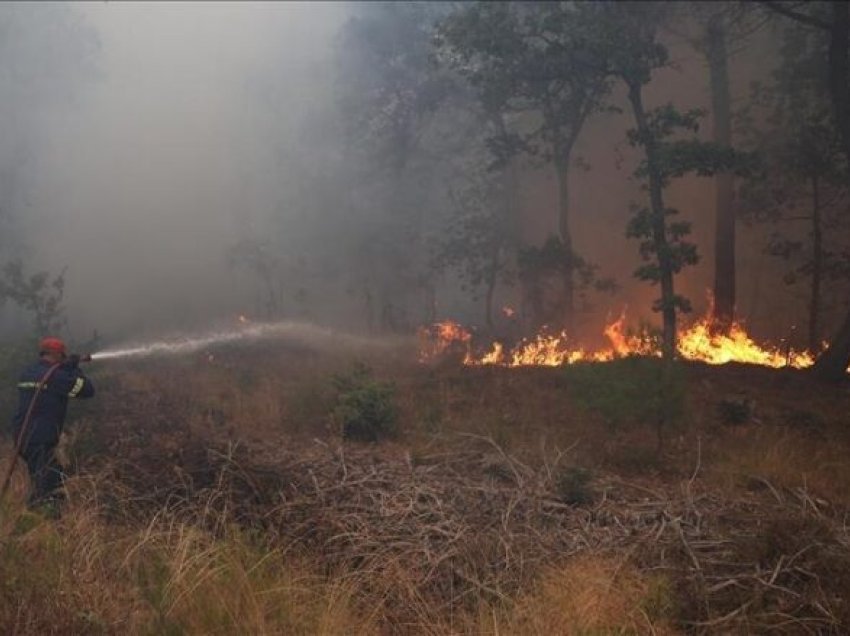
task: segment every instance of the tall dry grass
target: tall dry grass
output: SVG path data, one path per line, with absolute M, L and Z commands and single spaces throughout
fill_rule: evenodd
M 125 523 L 106 520 L 95 481 L 78 478 L 71 481 L 72 497 L 60 521 L 52 522 L 11 502 L 4 505 L 0 518 L 0 632 L 6 634 L 86 634 L 103 633 L 142 634 L 323 634 L 376 633 L 376 618 L 354 610 L 355 581 L 317 575 L 303 559 L 264 545 L 260 538 L 223 520 L 215 534 L 205 524 L 193 523 L 185 511 L 166 506 L 145 520 Z
M 312 634 L 323 635 L 403 633 L 428 634 L 517 634 L 671 633 L 664 618 L 669 612 L 667 591 L 637 571 L 623 556 L 580 556 L 544 573 L 539 582 L 518 596 L 497 602 L 485 596 L 470 600 L 464 609 L 445 608 L 419 595 L 416 573 L 388 562 L 375 581 L 369 572 L 318 572 L 305 555 L 267 545 L 262 534 L 236 525 L 226 518 L 210 519 L 210 508 L 168 505 L 145 515 L 131 513 L 132 501 L 115 502 L 111 486 L 91 477 L 76 477 L 69 482 L 70 498 L 61 520 L 53 522 L 23 508 L 19 501 L 9 500 L 0 514 L 0 632 L 7 634 Z M 385 604 L 391 597 L 395 604 L 404 599 L 407 622 L 387 623 L 388 614 L 398 614 L 401 608 Z
M 755 488 L 774 489 L 780 498 L 780 490 L 803 490 L 820 499 L 842 506 L 850 505 L 850 464 L 847 460 L 847 447 L 838 440 L 831 441 L 794 430 L 771 428 L 751 428 L 724 440 L 711 467 L 712 479 L 730 491 L 740 488 L 751 489 Z

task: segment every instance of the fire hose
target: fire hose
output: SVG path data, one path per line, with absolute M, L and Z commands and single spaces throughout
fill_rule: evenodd
M 0 492 L 0 502 L 4 500 L 11 482 L 12 477 L 21 451 L 29 440 L 30 435 L 29 428 L 36 403 L 40 394 L 47 388 L 47 384 L 50 379 L 56 370 L 61 367 L 65 363 L 55 363 L 49 367 L 45 373 L 37 383 L 16 439 L 14 453 L 9 467 L 5 475 Z M 77 356 L 79 361 L 91 361 L 91 355 Z

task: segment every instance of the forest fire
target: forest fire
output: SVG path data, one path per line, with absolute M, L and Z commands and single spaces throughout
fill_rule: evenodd
M 609 347 L 592 350 L 573 344 L 565 332 L 549 333 L 545 329 L 531 338 L 524 339 L 511 348 L 495 340 L 483 354 L 475 351 L 471 332 L 456 322 L 445 321 L 420 330 L 420 360 L 425 362 L 452 352 L 462 357 L 463 364 L 469 366 L 482 366 L 489 365 L 510 367 L 529 366 L 559 366 L 584 361 L 601 362 L 629 356 L 661 356 L 658 339 L 646 329 L 631 331 L 626 328 L 626 315 L 624 311 L 617 319 L 606 325 L 603 332 L 609 342 Z M 814 364 L 814 356 L 811 352 L 758 344 L 748 335 L 741 323 L 735 323 L 726 334 L 713 331 L 710 316 L 705 316 L 679 333 L 678 353 L 683 359 L 715 364 L 738 362 L 778 368 L 782 367 L 805 368 Z

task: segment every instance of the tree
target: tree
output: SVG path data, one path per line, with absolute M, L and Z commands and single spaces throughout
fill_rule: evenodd
M 690 173 L 708 177 L 722 171 L 738 169 L 746 162 L 730 148 L 711 142 L 703 142 L 696 137 L 701 111 L 680 112 L 671 104 L 648 110 L 644 104 L 643 87 L 650 82 L 653 71 L 667 64 L 667 49 L 657 40 L 657 30 L 666 18 L 667 5 L 661 3 L 620 3 L 595 5 L 587 16 L 591 18 L 582 28 L 599 64 L 604 64 L 608 74 L 621 80 L 625 86 L 636 128 L 628 132 L 629 143 L 644 154 L 634 175 L 643 181 L 649 196 L 649 206 L 635 206 L 626 234 L 640 240 L 640 254 L 647 263 L 636 270 L 636 277 L 660 285 L 661 295 L 652 308 L 662 314 L 662 351 L 665 359 L 673 359 L 676 351 L 676 312 L 690 310 L 689 302 L 675 292 L 674 277 L 683 267 L 697 262 L 696 246 L 684 240 L 691 230 L 688 222 L 671 220 L 678 212 L 664 205 L 664 191 L 671 179 Z
M 515 246 L 513 208 L 508 190 L 512 189 L 510 184 L 506 184 L 501 173 L 483 170 L 471 170 L 462 177 L 463 183 L 451 192 L 453 204 L 447 227 L 437 235 L 434 241 L 434 262 L 437 269 L 451 268 L 459 272 L 465 287 L 474 294 L 483 288 L 485 324 L 492 333 L 494 327 L 493 304 L 496 287 L 499 282 L 510 284 L 514 279 L 511 256 Z
M 429 215 L 441 190 L 439 183 L 446 167 L 437 160 L 444 152 L 435 152 L 431 144 L 445 143 L 434 130 L 440 127 L 433 122 L 439 106 L 448 95 L 449 81 L 432 65 L 431 50 L 434 22 L 443 8 L 419 2 L 363 4 L 341 30 L 337 55 L 339 113 L 343 132 L 345 181 L 349 186 L 341 239 L 334 242 L 345 249 L 351 286 L 363 297 L 370 329 L 378 322 L 382 330 L 397 331 L 409 328 L 406 306 L 412 297 L 425 295 L 428 305 L 433 305 L 433 283 L 423 237 Z M 449 139 L 449 145 L 462 141 L 463 134 Z
M 826 41 L 826 57 L 823 61 L 823 67 L 827 69 L 827 83 L 836 127 L 839 133 L 844 155 L 850 162 L 850 4 L 838 1 L 824 3 L 811 3 L 801 6 L 797 3 L 763 2 L 764 6 L 780 15 L 817 30 Z M 821 378 L 827 380 L 839 380 L 845 377 L 850 360 L 850 308 L 826 350 L 817 358 L 813 371 Z
M 848 264 L 844 253 L 849 246 L 839 230 L 847 221 L 843 212 L 848 200 L 848 170 L 830 108 L 828 91 L 820 75 L 819 63 L 823 56 L 822 41 L 807 30 L 794 27 L 785 29 L 782 35 L 781 62 L 768 85 L 756 84 L 749 105 L 741 114 L 744 141 L 761 156 L 762 168 L 740 188 L 742 203 L 749 218 L 768 221 L 783 228 L 772 235 L 768 248 L 770 253 L 794 265 L 785 276 L 786 283 L 793 284 L 802 279 L 809 279 L 807 342 L 812 352 L 820 349 L 823 336 L 824 289 L 828 283 L 844 281 Z M 788 233 L 786 227 L 799 225 L 801 221 L 808 226 L 807 237 L 799 238 L 799 231 Z
M 573 149 L 587 117 L 601 108 L 602 100 L 608 91 L 608 83 L 598 67 L 584 63 L 584 52 L 574 26 L 582 8 L 574 3 L 552 2 L 500 3 L 477 2 L 461 6 L 440 23 L 438 41 L 444 61 L 467 79 L 476 93 L 484 114 L 497 122 L 495 133 L 489 141 L 498 167 L 519 153 L 538 158 L 554 169 L 558 187 L 557 216 L 558 238 L 563 248 L 563 325 L 571 332 L 574 326 L 575 279 L 578 261 L 570 228 L 569 174 Z M 509 127 L 504 124 L 504 116 L 511 116 L 515 123 Z
M 280 259 L 276 257 L 268 241 L 252 239 L 243 239 L 230 247 L 227 256 L 228 265 L 233 269 L 244 268 L 256 275 L 263 289 L 263 312 L 267 318 L 275 318 L 280 316 L 282 302 L 283 298 L 282 285 L 279 279 Z
M 9 301 L 32 314 L 35 334 L 40 337 L 50 333 L 58 333 L 67 326 L 63 303 L 65 285 L 65 271 L 51 278 L 49 272 L 43 271 L 28 275 L 21 260 L 15 259 L 8 262 L 0 273 L 0 306 Z
M 727 172 L 715 174 L 715 251 L 714 308 L 714 322 L 722 331 L 727 331 L 733 322 L 736 295 L 735 240 L 735 220 L 733 204 L 734 193 L 732 173 Z M 718 13 L 709 19 L 706 30 L 705 54 L 709 67 L 714 134 L 714 142 L 720 145 L 731 146 L 731 109 L 729 91 L 727 40 L 727 29 L 722 14 Z
M 663 28 L 685 40 L 704 57 L 708 68 L 709 90 L 711 99 L 712 139 L 719 146 L 732 147 L 732 114 L 728 67 L 733 55 L 740 50 L 740 43 L 745 41 L 765 23 L 763 11 L 749 3 L 735 2 L 693 2 L 676 5 L 672 18 Z M 715 197 L 714 271 L 712 329 L 727 332 L 735 318 L 736 292 L 736 222 L 734 201 L 735 195 L 733 173 L 719 172 L 714 176 Z

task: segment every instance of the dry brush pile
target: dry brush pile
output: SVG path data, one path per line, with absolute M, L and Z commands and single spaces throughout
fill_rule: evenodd
M 461 434 L 415 456 L 394 444 L 363 445 L 316 441 L 300 447 L 274 450 L 230 445 L 211 450 L 208 441 L 164 424 L 144 445 L 135 444 L 113 455 L 126 458 L 98 468 L 108 473 L 99 496 L 105 511 L 121 516 L 144 515 L 164 507 L 216 532 L 232 523 L 257 531 L 264 543 L 307 558 L 324 574 L 351 580 L 362 607 L 375 613 L 392 632 L 428 628 L 434 633 L 452 633 L 484 607 L 506 611 L 547 572 L 584 555 L 614 555 L 663 585 L 643 598 L 624 621 L 638 631 L 668 627 L 700 632 L 732 631 L 843 632 L 850 627 L 850 545 L 839 512 L 802 489 L 785 490 L 755 479 L 748 491 L 732 496 L 704 487 L 697 467 L 692 478 L 675 485 L 624 481 L 612 475 L 587 475 L 569 464 L 569 450 L 533 466 L 505 453 L 491 438 Z

